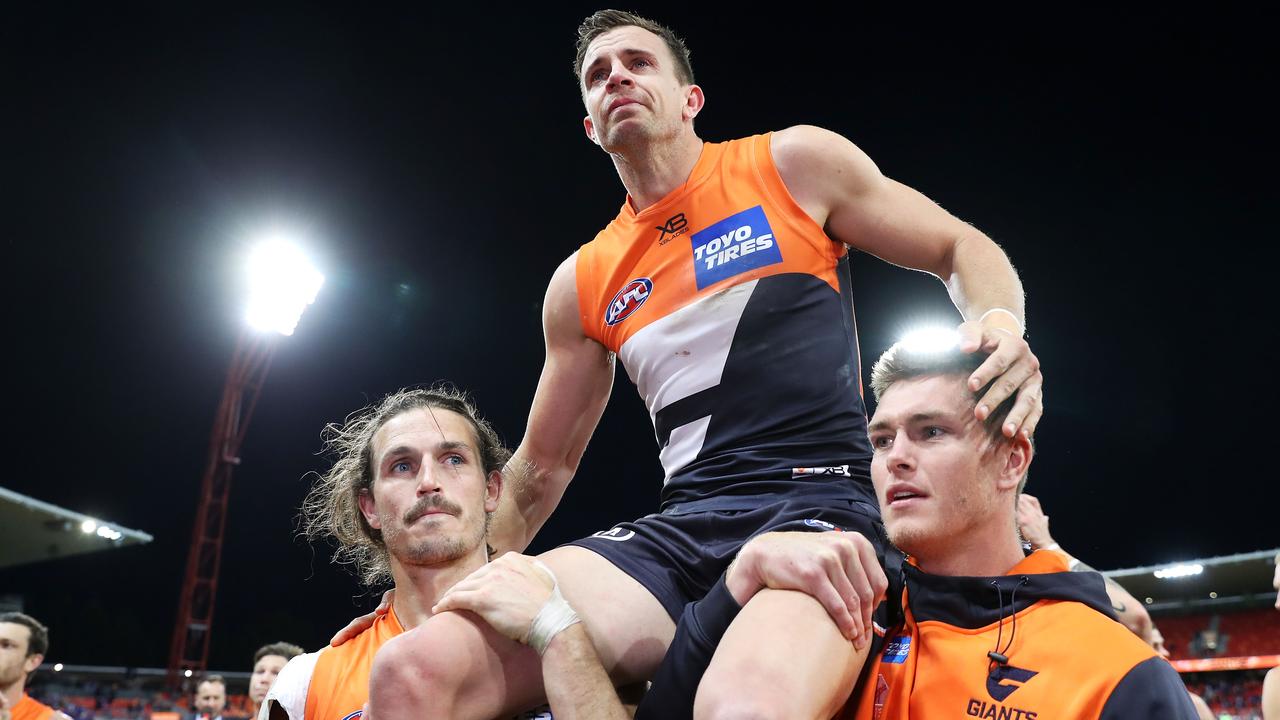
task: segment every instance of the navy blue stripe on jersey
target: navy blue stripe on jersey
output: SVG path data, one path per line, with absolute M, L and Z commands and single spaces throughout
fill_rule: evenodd
M 718 496 L 765 495 L 797 491 L 797 485 L 846 486 L 850 498 L 874 501 L 869 478 L 871 452 L 866 431 L 866 413 L 861 394 L 857 345 L 848 280 L 848 256 L 837 267 L 842 293 L 837 293 L 824 281 L 808 274 L 781 274 L 758 279 L 737 325 L 719 384 L 675 401 L 657 411 L 654 421 L 658 444 L 665 449 L 675 429 L 702 420 L 708 425 L 697 455 L 668 478 L 662 494 L 663 507 L 696 501 L 702 508 L 715 506 L 704 501 Z M 827 468 L 848 466 L 848 477 L 819 473 L 793 473 L 793 468 Z

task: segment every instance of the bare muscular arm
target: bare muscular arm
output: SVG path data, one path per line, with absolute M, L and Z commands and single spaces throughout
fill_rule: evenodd
M 1017 275 L 1004 252 L 986 235 L 942 209 L 918 191 L 884 176 L 867 155 L 842 136 L 813 126 L 797 126 L 773 134 L 772 153 L 781 177 L 799 204 L 832 238 L 897 265 L 930 273 L 941 279 L 966 322 L 961 328 L 969 351 L 982 347 L 993 354 L 971 377 L 970 388 L 976 390 L 999 378 L 978 403 L 978 417 L 983 420 L 1003 399 L 1017 392 L 1017 401 L 1005 424 L 1005 434 L 1011 436 L 1020 429 L 1030 435 L 1040 418 L 1042 377 L 1038 361 L 1022 338 L 1024 317 L 1023 291 Z M 994 307 L 1008 310 L 988 313 Z
M 508 551 L 522 552 L 558 504 L 579 463 L 607 403 L 613 380 L 614 354 L 583 334 L 578 305 L 575 254 L 566 259 L 553 274 L 545 297 L 543 315 L 546 356 L 523 439 L 503 473 L 505 489 L 491 526 L 490 543 L 499 554 Z

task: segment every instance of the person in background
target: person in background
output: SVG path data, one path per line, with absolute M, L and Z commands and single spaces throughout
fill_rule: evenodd
M 290 659 L 305 652 L 300 646 L 285 642 L 277 642 L 260 647 L 254 656 L 254 662 L 249 685 L 249 696 L 252 712 L 251 717 L 256 717 L 263 700 L 274 683 L 280 671 Z
M 48 629 L 31 616 L 16 612 L 0 613 L 0 720 L 69 720 L 66 715 L 35 700 L 25 693 L 27 684 L 43 660 L 49 645 Z
M 193 720 L 222 720 L 222 714 L 226 706 L 226 683 L 223 677 L 219 675 L 208 675 L 198 684 L 194 702 Z

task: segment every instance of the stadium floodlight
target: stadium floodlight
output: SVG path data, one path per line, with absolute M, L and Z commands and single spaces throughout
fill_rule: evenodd
M 254 248 L 249 259 L 250 298 L 246 318 L 250 326 L 260 331 L 274 331 L 286 336 L 292 334 L 305 308 L 314 302 L 325 279 L 298 247 L 281 236 L 269 238 Z
M 221 400 L 210 435 L 209 456 L 201 482 L 195 522 L 191 525 L 192 538 L 171 641 L 168 683 L 172 690 L 180 684 L 180 672 L 186 670 L 186 677 L 206 671 L 225 523 L 214 519 L 224 517 L 233 468 L 240 463 L 239 453 L 277 342 L 275 334 L 292 335 L 305 309 L 314 302 L 325 279 L 293 240 L 294 236 L 277 228 L 269 231 L 248 255 L 245 280 L 248 299 L 245 318 L 226 377 Z
M 94 534 L 98 527 L 97 522 L 91 519 L 85 519 L 80 526 L 81 531 L 87 534 Z
M 193 670 L 188 669 L 184 671 L 184 677 L 190 678 L 193 674 Z
M 900 346 L 913 353 L 941 353 L 952 349 L 960 345 L 961 337 L 959 332 L 952 328 L 942 327 L 923 327 L 911 331 L 905 334 L 900 341 Z
M 56 672 L 61 672 L 65 666 L 61 663 L 57 663 L 53 666 L 53 670 Z
M 96 534 L 100 537 L 110 541 L 114 541 L 119 540 L 123 534 L 106 525 L 101 525 L 96 529 Z
M 1161 579 L 1171 579 L 1187 577 L 1202 574 L 1204 567 L 1200 564 L 1177 564 L 1154 571 L 1154 577 Z

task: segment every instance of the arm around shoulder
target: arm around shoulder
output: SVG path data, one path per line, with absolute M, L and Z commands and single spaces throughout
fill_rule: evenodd
M 497 552 L 524 550 L 559 502 L 578 465 L 606 405 L 612 387 L 614 355 L 584 333 L 578 303 L 575 253 L 563 262 L 554 273 L 545 296 L 543 314 L 546 357 L 530 411 L 524 438 L 504 471 L 504 489 L 489 540 Z

